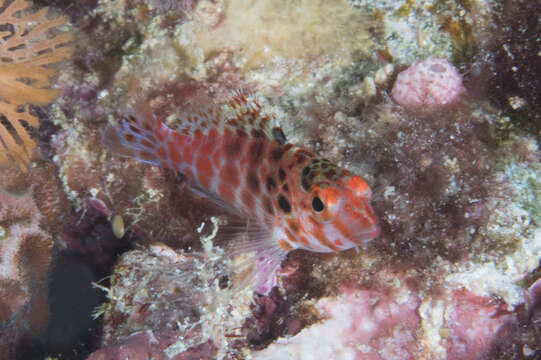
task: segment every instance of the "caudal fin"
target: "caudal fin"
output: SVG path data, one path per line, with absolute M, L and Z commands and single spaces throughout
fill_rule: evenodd
M 121 156 L 135 158 L 143 162 L 155 165 L 160 165 L 162 160 L 159 155 L 159 151 L 161 144 L 159 134 L 163 140 L 163 133 L 171 130 L 169 129 L 155 117 L 151 110 L 148 106 L 137 104 L 134 108 L 130 109 L 122 114 L 116 119 L 108 124 L 102 136 L 102 142 L 115 153 Z

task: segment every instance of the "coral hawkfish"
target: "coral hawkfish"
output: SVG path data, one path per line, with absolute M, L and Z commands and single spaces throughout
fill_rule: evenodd
M 281 130 L 271 125 L 271 117 L 264 112 L 258 101 L 238 91 L 221 107 L 210 101 L 183 115 L 176 130 L 171 129 L 156 117 L 148 106 L 141 102 L 122 114 L 105 129 L 104 142 L 117 153 L 148 163 L 173 169 L 185 174 L 198 192 L 202 191 L 217 203 L 227 207 L 251 224 L 247 229 L 248 249 L 256 253 L 259 264 L 258 286 L 264 288 L 287 253 L 295 249 L 302 249 L 318 252 L 335 252 L 359 246 L 376 237 L 379 232 L 376 217 L 369 203 L 372 195 L 371 189 L 363 178 L 305 150 L 286 142 Z

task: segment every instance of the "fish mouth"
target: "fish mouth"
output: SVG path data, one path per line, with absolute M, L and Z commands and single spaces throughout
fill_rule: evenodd
M 359 237 L 357 243 L 361 245 L 364 248 L 366 248 L 368 244 L 372 242 L 374 240 L 380 235 L 381 231 L 380 227 L 378 224 L 374 224 L 373 226 L 368 229 L 364 229 L 359 233 Z
M 369 241 L 374 239 L 378 237 L 380 235 L 381 231 L 380 227 L 378 224 L 374 224 L 369 231 L 365 232 L 362 237 L 366 237 L 367 240 L 364 241 Z

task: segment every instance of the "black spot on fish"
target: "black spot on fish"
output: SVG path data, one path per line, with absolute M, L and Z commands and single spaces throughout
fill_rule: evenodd
M 267 197 L 266 196 L 263 200 L 263 206 L 266 212 L 270 214 L 270 215 L 274 215 L 274 211 L 273 206 L 269 198 Z
M 230 156 L 233 157 L 237 156 L 240 152 L 240 143 L 237 141 L 232 141 L 234 142 L 230 142 L 226 143 L 225 148 L 225 153 Z
M 282 187 L 282 191 L 286 193 L 290 192 L 289 191 L 288 185 L 286 184 L 285 183 Z
M 303 177 L 301 181 L 301 185 L 304 191 L 308 192 L 310 191 L 310 186 L 311 182 L 305 177 Z
M 278 148 L 271 151 L 271 159 L 276 162 L 278 162 L 282 157 L 285 152 L 282 146 Z
M 297 152 L 295 155 L 295 163 L 297 164 L 301 164 L 305 162 L 308 158 L 306 156 L 303 152 Z
M 251 134 L 253 137 L 260 138 L 264 137 L 264 133 L 260 130 L 258 129 L 253 129 L 251 133 Z
M 135 133 L 138 134 L 140 134 L 140 130 L 134 126 L 133 125 L 129 125 L 130 130 Z
M 250 192 L 248 191 L 244 191 L 242 195 L 242 200 L 245 206 L 249 208 L 249 209 L 253 209 L 254 203 L 254 198 Z
M 280 168 L 278 173 L 279 179 L 280 181 L 284 181 L 286 179 L 286 175 L 285 171 L 281 168 Z
M 237 131 L 237 136 L 236 136 L 231 139 L 226 140 L 226 143 L 224 148 L 225 152 L 228 156 L 233 157 L 238 156 L 242 148 L 242 146 L 246 138 L 246 134 L 242 131 Z
M 283 212 L 287 214 L 291 212 L 291 207 L 290 203 L 286 198 L 285 196 L 281 195 L 278 198 L 278 204 L 280 208 Z
M 259 182 L 258 178 L 256 174 L 250 171 L 247 176 L 247 183 L 250 189 L 254 191 L 255 193 L 259 193 Z
M 260 161 L 264 151 L 264 142 L 262 138 L 256 138 L 250 146 L 248 156 L 251 163 L 252 164 L 259 164 Z
M 266 187 L 269 192 L 270 192 L 275 189 L 277 185 L 275 181 L 272 177 L 268 176 L 266 180 Z
M 283 156 L 292 146 L 291 144 L 287 144 L 287 145 L 276 148 L 271 151 L 271 159 L 276 162 L 280 161 Z

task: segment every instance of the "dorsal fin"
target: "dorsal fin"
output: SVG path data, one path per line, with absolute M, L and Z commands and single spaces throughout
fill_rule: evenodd
M 201 132 L 204 136 L 212 129 L 223 130 L 223 128 L 226 123 L 226 118 L 223 109 L 207 96 L 201 96 L 188 105 L 179 116 L 177 121 L 178 125 L 173 129 L 177 132 L 187 135 L 192 135 L 197 132 Z
M 240 130 L 250 135 L 258 137 L 264 136 L 282 143 L 286 142 L 282 130 L 278 127 L 273 127 L 274 117 L 264 112 L 261 105 L 255 97 L 240 90 L 236 91 L 228 98 L 224 102 L 217 104 L 207 96 L 199 97 L 195 102 L 191 103 L 179 117 L 179 124 L 174 130 L 183 134 L 190 135 L 200 131 L 204 136 L 211 129 L 215 129 L 221 132 L 225 127 L 229 127 L 235 130 Z
M 265 136 L 270 139 L 274 139 L 272 128 L 272 117 L 263 111 L 262 107 L 256 98 L 239 90 L 234 93 L 224 104 L 227 110 L 227 124 L 237 129 L 243 130 L 248 134 L 258 137 Z

